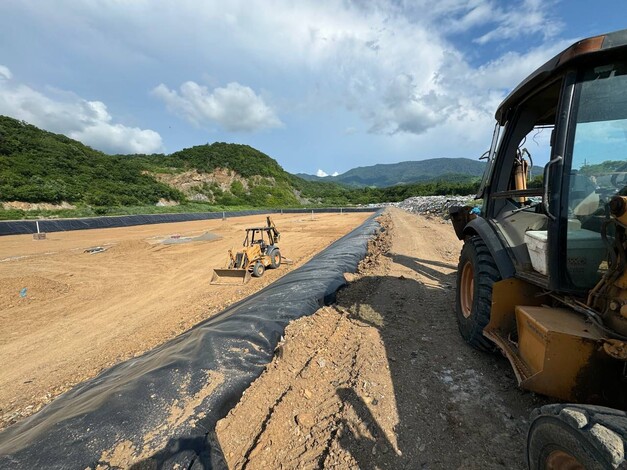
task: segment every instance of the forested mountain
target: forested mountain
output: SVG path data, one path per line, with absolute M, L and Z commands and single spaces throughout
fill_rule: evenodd
M 143 173 L 143 166 L 135 159 L 119 156 L 111 156 L 95 150 L 65 136 L 44 131 L 26 123 L 0 115 L 0 201 L 13 201 L 59 203 L 63 201 L 71 204 L 82 203 L 96 206 L 142 204 L 156 203 L 161 198 L 179 201 L 183 196 L 179 192 Z
M 439 180 L 458 181 L 465 181 L 482 176 L 486 162 L 464 158 L 435 158 L 418 161 L 410 161 L 391 164 L 380 164 L 355 168 L 336 176 L 321 177 L 304 174 L 296 174 L 301 178 L 311 181 L 335 182 L 357 187 L 371 186 L 376 187 L 387 187 L 402 184 L 407 184 Z
M 219 143 L 197 146 L 167 155 L 106 155 L 65 136 L 44 131 L 24 122 L 0 115 L 0 201 L 20 201 L 32 203 L 59 203 L 63 201 L 74 205 L 109 206 L 121 206 L 155 204 L 159 202 L 178 203 L 191 200 L 229 206 L 234 205 L 271 206 L 278 204 L 297 205 L 299 201 L 293 190 L 294 177 L 283 170 L 275 160 L 247 145 Z
M 412 195 L 441 194 L 469 194 L 477 188 L 477 178 L 468 177 L 437 179 L 424 183 L 399 185 L 387 188 L 369 188 L 377 171 L 371 169 L 359 176 L 367 187 L 351 187 L 325 180 L 321 182 L 307 181 L 285 171 L 274 159 L 247 145 L 223 143 L 200 145 L 169 154 L 135 155 L 107 155 L 62 135 L 41 130 L 27 123 L 0 115 L 0 219 L 45 216 L 67 216 L 184 211 L 206 211 L 253 207 L 285 207 L 366 204 L 401 200 Z M 440 168 L 446 168 L 446 162 L 440 162 Z

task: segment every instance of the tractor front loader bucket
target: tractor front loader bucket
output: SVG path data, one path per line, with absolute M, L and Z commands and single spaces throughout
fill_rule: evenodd
M 212 285 L 234 285 L 245 284 L 249 282 L 251 277 L 251 273 L 246 269 L 214 269 L 212 277 L 210 283 Z

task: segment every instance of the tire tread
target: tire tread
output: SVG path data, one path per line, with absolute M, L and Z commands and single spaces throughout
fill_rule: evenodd
M 586 442 L 606 459 L 606 462 L 599 462 L 600 468 L 627 469 L 626 455 L 627 451 L 627 413 L 621 410 L 592 405 L 570 404 L 549 404 L 536 409 L 531 413 L 531 423 L 528 438 L 527 458 L 530 470 L 539 468 L 538 462 L 532 461 L 532 454 L 536 455 L 537 451 L 530 448 L 534 445 L 533 435 L 535 428 L 543 423 L 558 420 L 570 427 L 572 431 L 578 434 L 582 442 Z M 563 412 L 565 410 L 576 411 L 586 416 L 586 422 L 583 426 L 578 425 Z M 609 441 L 601 436 L 610 436 Z M 604 432 L 599 433 L 599 429 Z
M 465 241 L 460 257 L 458 272 L 457 289 L 460 290 L 461 271 L 467 257 L 473 253 L 476 260 L 474 268 L 474 278 L 477 285 L 476 292 L 480 298 L 473 302 L 473 311 L 476 305 L 478 310 L 470 316 L 475 317 L 474 324 L 469 326 L 461 313 L 461 308 L 459 304 L 459 291 L 457 295 L 457 320 L 461 335 L 469 345 L 478 350 L 488 352 L 496 351 L 495 345 L 483 335 L 483 328 L 489 323 L 493 284 L 501 279 L 498 268 L 485 242 L 478 236 L 473 236 Z M 476 331 L 479 327 L 482 331 Z

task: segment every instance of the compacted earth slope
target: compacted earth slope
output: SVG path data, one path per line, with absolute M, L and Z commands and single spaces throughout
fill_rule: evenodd
M 520 390 L 505 358 L 472 350 L 460 339 L 454 317 L 455 272 L 461 244 L 456 238 L 451 225 L 438 218 L 429 218 L 390 208 L 380 219 L 386 230 L 370 244 L 368 257 L 362 262 L 358 274 L 348 276 L 350 284 L 338 294 L 337 303 L 290 324 L 273 360 L 261 377 L 247 390 L 238 405 L 217 425 L 217 437 L 230 469 L 307 468 L 373 469 L 474 468 L 526 468 L 523 456 L 529 412 L 544 401 L 534 395 Z

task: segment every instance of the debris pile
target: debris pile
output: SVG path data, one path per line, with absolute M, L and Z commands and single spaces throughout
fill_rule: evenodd
M 469 195 L 467 196 L 421 196 L 411 197 L 401 202 L 392 204 L 393 205 L 409 212 L 425 214 L 439 215 L 448 218 L 448 209 L 453 206 L 458 205 L 464 205 L 472 203 L 475 195 Z
M 375 237 L 369 240 L 368 245 L 368 249 L 366 257 L 358 264 L 358 272 L 364 272 L 368 269 L 372 269 L 381 263 L 380 256 L 388 253 L 391 247 L 391 240 L 390 231 L 392 224 L 390 214 L 384 214 L 377 218 L 380 225 L 380 229 Z

